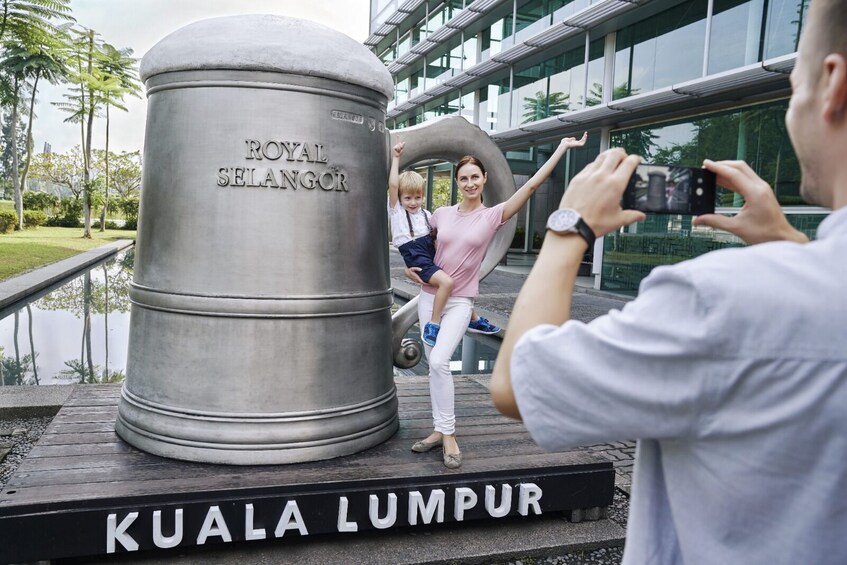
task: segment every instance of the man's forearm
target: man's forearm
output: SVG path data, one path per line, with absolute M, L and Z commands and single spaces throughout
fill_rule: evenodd
M 511 383 L 511 358 L 516 343 L 527 331 L 541 324 L 561 325 L 569 319 L 572 296 L 580 263 L 587 247 L 586 242 L 577 234 L 559 235 L 549 231 L 536 262 L 515 302 L 492 375 L 491 392 L 494 403 L 498 410 L 511 417 L 520 418 Z

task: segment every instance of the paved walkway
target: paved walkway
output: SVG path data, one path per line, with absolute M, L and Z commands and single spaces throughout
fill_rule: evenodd
M 511 260 L 512 266 L 498 267 L 480 283 L 480 294 L 474 305 L 478 313 L 501 327 L 506 326 L 516 298 L 530 269 L 531 265 L 526 256 L 518 256 Z M 593 289 L 593 277 L 580 277 L 572 301 L 572 318 L 586 323 L 615 309 L 621 309 L 631 298 Z M 611 461 L 616 469 L 616 486 L 628 494 L 630 494 L 635 447 L 634 440 L 589 446 L 585 448 Z M 404 265 L 400 253 L 391 247 L 390 254 L 391 278 L 396 294 L 402 298 L 409 299 L 418 294 L 420 287 L 407 279 L 404 274 Z

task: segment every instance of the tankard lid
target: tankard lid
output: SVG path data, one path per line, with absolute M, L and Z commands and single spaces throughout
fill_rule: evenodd
M 393 95 L 393 80 L 382 62 L 363 45 L 343 33 L 312 21 L 275 15 L 240 15 L 207 19 L 190 24 L 175 31 L 158 42 L 143 57 L 140 66 L 140 76 L 143 81 L 161 73 L 195 70 L 239 70 L 280 72 L 322 77 L 345 82 L 371 89 L 391 99 Z

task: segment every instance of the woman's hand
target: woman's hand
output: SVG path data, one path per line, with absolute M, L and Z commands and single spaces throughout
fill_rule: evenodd
M 623 210 L 620 205 L 622 195 L 631 177 L 640 161 L 640 157 L 633 155 L 627 155 L 623 149 L 618 148 L 605 151 L 573 178 L 567 188 L 561 201 L 561 208 L 574 208 L 598 237 L 602 236 L 634 222 L 643 221 L 646 217 L 643 212 L 632 210 Z
M 729 232 L 741 238 L 748 244 L 753 244 L 770 241 L 787 240 L 803 243 L 808 242 L 808 237 L 791 226 L 781 209 L 773 191 L 769 185 L 763 180 L 743 161 L 717 161 L 705 160 L 704 167 L 717 175 L 717 183 L 741 195 L 745 202 L 738 214 L 731 217 L 715 214 L 705 214 L 693 219 L 693 225 L 703 225 Z
M 418 267 L 406 267 L 404 271 L 407 278 L 418 284 L 422 285 L 426 284 L 420 277 L 418 274 L 422 269 Z
M 583 135 L 579 140 L 573 137 L 569 137 L 562 139 L 560 143 L 560 147 L 562 147 L 566 150 L 575 147 L 579 147 L 584 146 L 587 141 L 588 135 L 585 131 Z

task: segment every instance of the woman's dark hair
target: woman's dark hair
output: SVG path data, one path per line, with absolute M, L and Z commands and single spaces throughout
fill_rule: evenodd
M 458 180 L 458 173 L 461 168 L 465 165 L 469 164 L 476 165 L 481 171 L 485 176 L 486 171 L 484 166 L 480 160 L 474 156 L 467 155 L 460 159 L 456 166 L 455 172 L 455 176 Z

